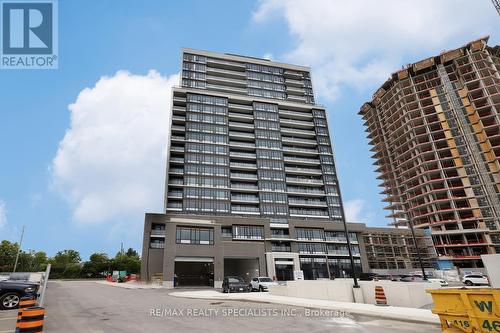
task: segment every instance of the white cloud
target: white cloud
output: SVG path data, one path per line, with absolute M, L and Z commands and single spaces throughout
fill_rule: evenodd
M 372 222 L 373 217 L 373 213 L 368 209 L 365 201 L 361 199 L 355 199 L 349 200 L 344 202 L 344 209 L 346 217 L 346 222 L 358 222 L 367 223 Z
M 170 119 L 171 86 L 178 84 L 178 75 L 164 77 L 155 71 L 151 71 L 146 75 L 134 75 L 126 71 L 120 71 L 110 77 L 104 76 L 91 88 L 83 89 L 74 103 L 68 106 L 71 113 L 71 124 L 59 146 L 51 167 L 53 187 L 71 204 L 74 220 L 81 225 L 106 222 L 111 226 L 141 224 L 140 219 L 146 211 L 162 211 L 163 202 L 167 130 Z
M 402 0 L 355 1 L 333 0 L 261 0 L 253 16 L 255 22 L 263 24 L 267 20 L 280 16 L 284 17 L 288 25 L 290 34 L 296 39 L 295 48 L 285 55 L 285 60 L 312 66 L 315 87 L 321 95 L 333 101 L 338 96 L 343 85 L 361 89 L 372 89 L 383 82 L 393 72 L 399 69 L 403 64 L 404 59 L 420 60 L 420 58 L 433 55 L 445 49 L 455 48 L 471 40 L 499 31 L 500 25 L 496 11 L 489 0 L 474 1 L 466 0 L 422 0 L 418 1 Z
M 6 205 L 4 201 L 0 199 L 0 230 L 7 226 L 7 218 L 6 209 Z
M 271 60 L 271 62 L 274 58 L 272 53 L 265 53 L 263 56 L 264 59 Z

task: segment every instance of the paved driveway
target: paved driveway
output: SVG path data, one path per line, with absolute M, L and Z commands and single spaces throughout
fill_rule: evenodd
M 46 306 L 45 332 L 71 333 L 124 332 L 228 332 L 233 333 L 256 332 L 260 333 L 269 332 L 354 332 L 386 333 L 415 332 L 437 333 L 442 331 L 435 325 L 416 324 L 385 320 L 380 320 L 359 316 L 345 317 L 344 314 L 331 312 L 313 313 L 306 309 L 273 304 L 250 302 L 201 300 L 177 298 L 168 295 L 169 290 L 159 289 L 126 289 L 84 281 L 50 281 L 47 289 Z
M 17 314 L 17 310 L 10 310 L 6 311 L 4 310 L 0 310 L 0 333 L 13 333 L 15 330 Z

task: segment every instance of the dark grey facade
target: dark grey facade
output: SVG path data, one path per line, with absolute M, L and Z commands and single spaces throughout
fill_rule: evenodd
M 325 109 L 315 104 L 309 68 L 279 63 L 266 60 L 234 55 L 184 49 L 182 53 L 182 86 L 173 89 L 172 116 L 168 151 L 165 199 L 165 215 L 146 214 L 142 276 L 150 280 L 154 275 L 161 276 L 166 286 L 172 286 L 175 275 L 180 284 L 206 284 L 219 286 L 224 275 L 230 274 L 275 276 L 279 279 L 293 279 L 293 271 L 303 270 L 306 278 L 319 278 L 349 274 L 347 248 L 341 235 L 343 217 L 339 190 Z M 360 271 L 367 264 L 362 255 L 362 240 L 355 233 L 361 226 L 353 223 L 353 247 Z

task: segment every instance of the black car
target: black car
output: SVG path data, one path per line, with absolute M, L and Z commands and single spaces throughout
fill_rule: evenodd
M 19 281 L 8 280 L 4 281 L 0 281 L 0 310 L 5 310 L 14 309 L 18 307 L 21 297 L 26 296 L 32 296 L 36 298 L 39 285 L 35 283 L 24 281 Z
M 251 288 L 250 287 L 241 277 L 235 276 L 228 276 L 224 278 L 222 285 L 222 290 L 224 293 L 233 292 L 249 292 Z
M 364 281 L 375 281 L 379 280 L 378 275 L 379 274 L 373 273 L 361 273 L 359 277 L 359 280 Z

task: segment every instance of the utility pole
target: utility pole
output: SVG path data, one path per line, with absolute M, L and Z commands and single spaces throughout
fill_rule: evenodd
M 18 263 L 19 255 L 21 250 L 22 244 L 25 228 L 25 227 L 23 224 L 20 240 L 18 250 L 16 256 L 14 265 L 13 270 L 13 272 L 16 272 L 17 265 Z

